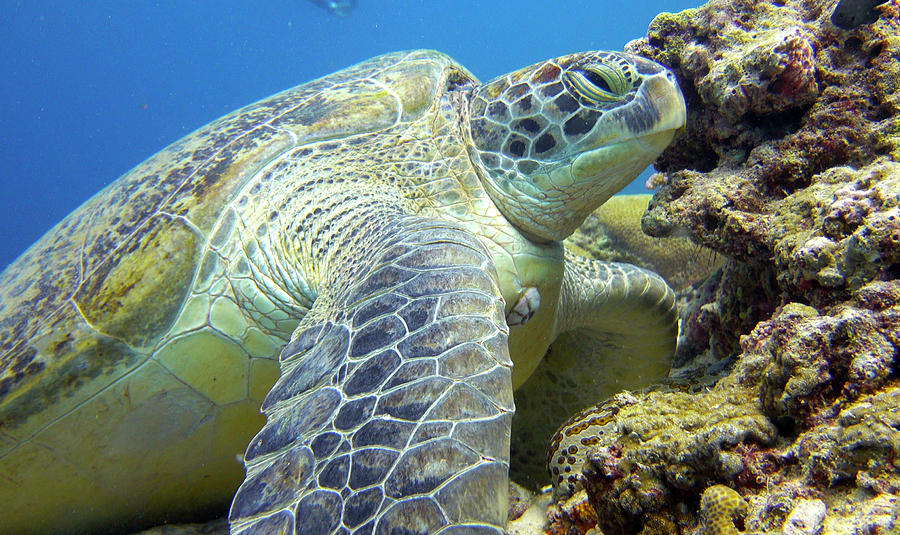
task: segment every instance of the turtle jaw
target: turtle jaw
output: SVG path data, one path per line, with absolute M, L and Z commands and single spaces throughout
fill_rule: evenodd
M 568 208 L 574 212 L 591 212 L 626 186 L 657 158 L 674 137 L 676 130 L 670 129 L 620 141 L 614 144 L 583 152 L 575 157 L 570 164 L 560 169 L 570 176 L 572 184 L 584 184 L 580 189 L 585 192 L 583 196 L 573 199 Z
M 572 184 L 596 184 L 586 189 L 592 205 L 587 211 L 592 211 L 622 189 L 655 160 L 670 143 L 677 132 L 684 127 L 686 120 L 686 108 L 682 93 L 678 88 L 669 72 L 646 81 L 644 90 L 645 113 L 652 115 L 656 114 L 658 118 L 652 128 L 636 135 L 629 133 L 629 125 L 636 122 L 626 116 L 617 121 L 625 127 L 609 130 L 615 133 L 611 142 L 577 154 L 568 166 L 558 169 L 568 171 Z
M 622 189 L 651 164 L 672 140 L 677 129 L 666 129 L 631 138 L 619 140 L 613 143 L 582 152 L 556 166 L 550 172 L 533 174 L 530 181 L 542 191 L 538 198 L 544 201 L 543 219 L 524 220 L 524 210 L 517 211 L 511 218 L 520 220 L 519 228 L 536 241 L 561 240 L 571 234 L 583 221 L 586 216 Z M 550 222 L 555 226 L 551 228 L 544 221 Z

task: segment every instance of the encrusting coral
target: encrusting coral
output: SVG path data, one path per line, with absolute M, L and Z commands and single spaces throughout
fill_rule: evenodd
M 603 534 L 867 534 L 900 532 L 900 20 L 898 0 L 875 6 L 876 21 L 846 31 L 830 22 L 837 2 L 714 0 L 699 8 L 656 17 L 646 36 L 626 48 L 672 67 L 685 94 L 689 113 L 686 130 L 659 159 L 654 183 L 661 184 L 643 218 L 644 231 L 655 236 L 685 235 L 727 258 L 722 269 L 695 290 L 694 301 L 685 308 L 677 366 L 703 361 L 715 363 L 720 378 L 713 386 L 662 387 L 639 393 L 620 393 L 593 410 L 616 410 L 599 435 L 588 438 L 583 473 L 579 478 Z M 723 498 L 738 509 L 720 507 Z
M 703 531 L 705 535 L 739 535 L 734 523 L 735 518 L 740 519 L 746 514 L 747 504 L 739 494 L 729 487 L 722 485 L 713 485 L 705 490 L 701 497 L 700 512 L 704 528 Z

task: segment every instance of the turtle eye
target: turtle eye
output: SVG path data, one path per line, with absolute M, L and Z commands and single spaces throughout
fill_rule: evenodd
M 619 101 L 625 97 L 632 86 L 631 80 L 622 69 L 615 65 L 601 63 L 592 64 L 582 68 L 570 70 L 565 73 L 565 77 L 577 93 L 590 102 L 596 104 Z

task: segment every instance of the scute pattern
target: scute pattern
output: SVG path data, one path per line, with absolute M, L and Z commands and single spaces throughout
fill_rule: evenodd
M 577 69 L 584 60 L 579 54 L 548 62 L 535 73 L 532 66 L 509 74 L 486 84 L 484 97 L 475 97 L 471 105 L 473 114 L 472 127 L 475 136 L 483 140 L 479 147 L 483 152 L 482 159 L 486 153 L 493 153 L 503 159 L 511 158 L 518 162 L 523 156 L 527 162 L 530 156 L 535 161 L 554 158 L 560 150 L 593 128 L 602 111 L 585 109 L 569 92 L 563 92 L 564 87 L 559 78 L 561 72 L 570 69 Z M 596 61 L 611 61 L 624 66 L 629 73 L 632 68 L 628 62 L 615 55 L 599 53 Z M 606 105 L 610 109 L 619 107 L 623 102 L 617 102 Z M 579 126 L 573 129 L 568 124 L 575 120 Z M 566 124 L 565 132 L 560 130 L 559 124 Z M 512 161 L 502 167 L 507 169 L 512 167 Z M 486 98 L 493 99 L 489 104 Z
M 281 357 L 282 366 L 294 367 L 274 387 L 265 407 L 268 421 L 246 452 L 247 478 L 236 497 L 229 520 L 242 533 L 263 533 L 253 527 L 275 515 L 291 513 L 298 533 L 347 533 L 374 528 L 375 533 L 434 533 L 443 526 L 473 523 L 498 534 L 505 523 L 505 492 L 512 398 L 509 360 L 505 348 L 506 327 L 500 320 L 503 307 L 490 258 L 477 239 L 452 224 L 406 217 L 399 221 L 400 230 L 373 250 L 369 260 L 380 269 L 363 269 L 343 295 L 332 297 L 342 312 L 328 315 L 313 309 L 309 315 L 326 324 L 322 328 L 304 321 Z M 440 322 L 405 322 L 402 311 L 419 308 L 430 318 L 443 302 L 461 293 L 469 292 L 482 297 L 453 313 L 450 307 Z M 484 356 L 467 369 L 465 359 L 456 360 L 451 378 L 440 373 L 439 358 L 464 346 Z M 283 466 L 298 466 L 301 480 L 275 481 Z M 425 252 L 433 259 L 423 267 L 408 260 Z M 483 345 L 499 341 L 504 350 L 492 355 Z M 362 314 L 366 318 L 358 329 L 345 328 Z M 313 416 L 297 416 L 309 412 L 311 402 L 320 405 Z M 317 333 L 313 344 L 306 333 Z M 286 436 L 296 437 L 290 444 L 283 441 Z M 338 394 L 340 407 L 332 406 Z
M 262 100 L 203 127 L 138 166 L 80 207 L 0 274 L 0 477 L 11 484 L 0 486 L 0 493 L 9 513 L 0 520 L 0 531 L 43 530 L 104 530 L 105 526 L 191 517 L 190 507 L 221 507 L 242 475 L 233 455 L 246 446 L 260 419 L 253 409 L 274 381 L 272 359 L 316 298 L 315 282 L 327 285 L 344 278 L 344 269 L 327 269 L 299 254 L 293 239 L 309 239 L 310 253 L 322 258 L 333 243 L 341 243 L 346 222 L 360 217 L 360 194 L 343 181 L 374 182 L 374 177 L 397 177 L 394 168 L 405 167 L 407 184 L 431 153 L 419 147 L 399 164 L 390 161 L 398 145 L 390 135 L 360 154 L 360 162 L 380 157 L 381 168 L 338 176 L 333 170 L 355 166 L 338 153 L 397 127 L 400 132 L 432 108 L 447 76 L 463 84 L 472 78 L 447 57 L 429 50 L 389 54 Z M 149 423 L 162 431 L 143 443 L 167 469 L 153 471 L 124 439 L 102 452 L 106 458 L 87 453 L 95 434 L 112 443 L 106 426 L 135 442 L 134 420 L 156 414 L 151 404 L 169 403 L 184 411 L 184 419 Z M 321 203 L 310 207 L 309 195 L 344 207 L 331 227 L 312 232 L 323 212 Z M 319 455 L 332 455 L 343 446 L 317 442 Z M 274 448 L 295 438 L 282 430 L 272 436 Z M 72 517 L 63 512 L 74 503 L 89 513 Z M 374 214 L 366 224 L 377 226 L 385 217 Z M 319 355 L 319 366 L 331 366 L 327 356 Z M 103 470 L 90 470 L 89 454 Z M 391 215 L 401 209 L 392 196 Z M 166 487 L 165 499 L 150 501 Z M 459 134 L 444 128 L 444 138 Z M 353 260 L 340 267 L 353 270 Z M 142 398 L 133 397 L 139 384 Z
M 276 511 L 295 502 L 297 495 L 312 476 L 315 465 L 311 451 L 306 446 L 298 446 L 281 453 L 265 466 L 261 467 L 254 473 L 254 477 L 246 480 L 233 501 L 230 519 L 235 518 L 251 517 L 274 510 Z
M 118 284 L 128 292 L 141 291 L 131 300 L 141 302 L 140 314 L 156 319 L 143 327 L 136 320 L 122 325 L 111 333 L 137 345 L 149 345 L 163 333 L 201 262 L 194 256 L 175 262 L 133 249 L 135 237 L 146 233 L 157 236 L 152 252 L 170 248 L 181 242 L 183 234 L 168 234 L 161 226 L 178 221 L 196 235 L 193 239 L 198 243 L 210 236 L 226 205 L 262 164 L 292 145 L 377 130 L 393 125 L 401 112 L 408 121 L 431 106 L 440 71 L 451 59 L 426 50 L 386 54 L 315 81 L 289 89 L 237 111 L 195 131 L 134 168 L 68 216 L 0 274 L 0 400 L 18 388 L 30 388 L 26 383 L 49 365 L 58 370 L 60 362 L 77 357 L 69 350 L 49 351 L 31 342 L 62 328 L 85 339 L 95 337 L 89 329 L 105 320 L 109 299 L 96 296 L 100 268 L 118 256 L 131 255 L 130 283 L 141 283 L 143 272 L 158 264 L 176 270 L 176 276 L 153 278 L 134 289 Z M 78 293 L 88 323 L 76 316 L 60 324 L 48 320 Z M 113 354 L 110 360 L 89 361 L 79 375 L 93 378 L 116 364 Z M 410 93 L 387 95 L 384 85 L 406 74 L 419 82 L 396 87 L 408 88 Z M 35 402 L 16 411 L 18 418 L 43 410 L 49 401 L 37 402 L 38 397 L 30 396 Z M 48 379 L 44 373 L 40 389 L 69 389 L 69 381 Z M 392 71 L 398 64 L 408 63 L 417 74 Z M 371 106 L 387 106 L 389 102 L 396 108 L 383 113 L 374 113 Z M 133 314 L 134 303 L 126 301 L 126 314 Z M 403 98 L 404 109 L 397 109 L 397 97 Z M 227 231 L 230 226 L 225 219 L 219 229 Z M 39 397 L 54 399 L 47 391 Z M 158 299 L 169 291 L 172 298 Z
M 625 185 L 644 167 L 652 161 L 674 132 L 685 120 L 683 99 L 674 82 L 674 76 L 658 64 L 637 56 L 617 53 L 593 52 L 584 54 L 573 54 L 521 69 L 486 83 L 473 94 L 470 105 L 472 146 L 469 150 L 474 162 L 488 178 L 483 182 L 506 219 L 526 234 L 543 241 L 561 241 L 575 230 L 592 210 Z

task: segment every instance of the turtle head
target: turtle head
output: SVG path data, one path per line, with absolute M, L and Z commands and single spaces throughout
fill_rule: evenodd
M 672 73 L 657 63 L 635 55 L 616 52 L 587 52 L 570 55 L 540 63 L 497 78 L 477 88 L 472 96 L 470 106 L 470 153 L 486 189 L 505 217 L 527 236 L 540 241 L 562 240 L 576 229 L 592 211 L 631 181 L 659 155 L 685 123 L 686 111 L 683 97 Z

